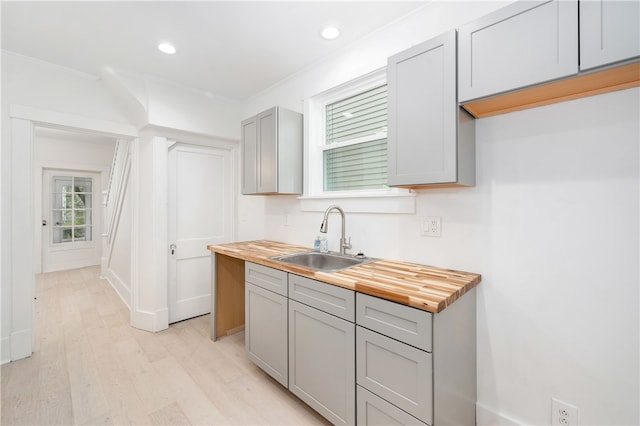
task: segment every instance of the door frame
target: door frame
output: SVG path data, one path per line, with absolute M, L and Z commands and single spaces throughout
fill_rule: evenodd
M 11 167 L 10 197 L 9 220 L 2 220 L 10 226 L 1 228 L 3 247 L 2 253 L 3 265 L 8 271 L 2 270 L 2 279 L 9 278 L 11 290 L 10 312 L 3 314 L 3 319 L 10 320 L 8 336 L 2 336 L 2 363 L 28 357 L 33 353 L 34 336 L 35 253 L 33 245 L 36 219 L 34 209 L 34 166 L 33 161 L 34 139 L 34 128 L 38 126 L 62 128 L 73 131 L 90 131 L 116 137 L 133 138 L 138 137 L 138 130 L 131 125 L 100 120 L 40 108 L 11 104 L 9 108 L 10 129 L 11 133 L 10 142 L 11 149 L 10 164 L 18 164 L 22 167 Z

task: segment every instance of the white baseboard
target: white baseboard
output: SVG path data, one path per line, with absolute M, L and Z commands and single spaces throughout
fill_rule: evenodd
M 164 330 L 168 328 L 168 308 L 166 308 L 153 312 L 138 310 L 132 312 L 132 326 L 146 331 L 155 332 Z
M 515 420 L 502 413 L 497 412 L 490 408 L 480 403 L 476 403 L 476 426 L 496 426 L 500 425 L 517 426 L 521 426 L 522 424 Z
M 11 361 L 10 354 L 10 339 L 9 337 L 5 337 L 0 340 L 1 349 L 0 362 L 2 365 Z
M 32 355 L 33 345 L 33 329 L 26 329 L 11 333 L 9 348 L 10 346 L 10 360 L 15 361 L 21 359 L 26 358 Z M 4 341 L 3 346 L 4 348 Z
M 130 302 L 131 296 L 130 287 L 112 270 L 108 270 L 106 274 L 106 279 L 111 285 L 119 296 L 125 305 L 131 310 Z

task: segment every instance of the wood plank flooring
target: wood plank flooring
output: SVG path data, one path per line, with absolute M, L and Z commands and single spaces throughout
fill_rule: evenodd
M 156 425 L 220 424 L 239 425 L 304 425 L 329 423 L 250 362 L 244 353 L 244 333 L 238 333 L 213 343 L 209 338 L 209 315 L 171 325 L 169 329 L 156 334 L 129 327 L 129 311 L 106 280 L 99 280 L 99 267 L 42 274 L 36 277 L 35 328 L 34 354 L 29 358 L 3 365 L 1 371 L 1 425 L 31 424 L 90 425 L 116 424 Z

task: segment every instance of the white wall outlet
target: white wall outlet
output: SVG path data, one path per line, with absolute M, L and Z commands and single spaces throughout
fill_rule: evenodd
M 562 401 L 552 398 L 551 401 L 551 425 L 573 426 L 578 425 L 578 409 L 577 407 Z
M 425 236 L 436 237 L 441 237 L 441 217 L 435 216 L 426 216 L 422 218 L 422 228 L 421 235 Z

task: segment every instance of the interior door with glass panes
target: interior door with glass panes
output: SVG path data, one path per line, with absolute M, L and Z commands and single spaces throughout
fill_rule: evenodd
M 100 242 L 101 206 L 99 202 L 100 174 L 94 173 L 45 169 L 43 175 L 42 263 L 44 272 L 73 269 L 100 264 L 101 249 Z

